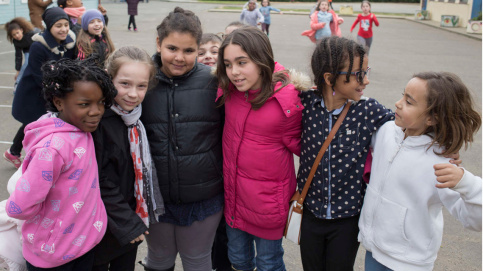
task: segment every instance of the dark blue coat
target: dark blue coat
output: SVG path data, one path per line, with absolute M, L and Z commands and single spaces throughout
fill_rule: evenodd
M 51 35 L 49 31 L 42 32 L 44 33 L 34 35 L 32 38 L 35 42 L 31 45 L 28 65 L 17 87 L 16 93 L 14 97 L 12 108 L 12 114 L 15 119 L 24 124 L 28 124 L 36 120 L 41 116 L 46 113 L 45 101 L 42 94 L 42 75 L 41 68 L 42 64 L 50 60 L 57 60 L 61 58 L 68 58 L 75 59 L 74 48 L 75 50 L 75 34 L 70 30 L 68 37 L 60 44 L 56 42 L 55 38 Z

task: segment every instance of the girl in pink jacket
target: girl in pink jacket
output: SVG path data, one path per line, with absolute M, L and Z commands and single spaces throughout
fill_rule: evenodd
M 228 247 L 228 256 L 234 270 L 285 270 L 283 259 L 282 237 L 289 208 L 289 201 L 295 190 L 296 182 L 293 154 L 300 155 L 301 121 L 303 107 L 299 97 L 299 92 L 294 85 L 289 82 L 292 78 L 274 62 L 271 45 L 266 35 L 254 27 L 244 27 L 236 30 L 227 36 L 220 47 L 217 70 L 219 84 L 218 95 L 220 103 L 225 106 L 225 123 L 223 135 L 225 206 L 224 213 L 227 225 Z M 311 87 L 308 79 L 306 88 Z M 255 244 L 257 256 L 255 256 Z
M 6 204 L 6 209 L 8 216 L 18 219 L 26 220 L 22 227 L 23 245 L 23 255 L 27 262 L 27 270 L 39 270 L 56 267 L 60 270 L 89 270 L 93 263 L 94 255 L 91 249 L 101 240 L 105 232 L 107 222 L 106 213 L 100 194 L 94 144 L 91 134 L 97 127 L 104 112 L 104 106 L 110 106 L 116 90 L 106 72 L 95 64 L 84 61 L 61 59 L 63 60 L 47 62 L 42 68 L 43 74 L 43 92 L 49 112 L 36 121 L 26 126 L 23 144 L 27 153 L 22 167 L 22 176 L 17 182 L 15 190 L 10 196 Z

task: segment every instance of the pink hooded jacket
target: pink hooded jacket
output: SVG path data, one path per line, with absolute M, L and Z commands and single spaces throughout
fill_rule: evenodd
M 254 111 L 248 101 L 255 97 L 256 91 L 249 90 L 247 98 L 244 93 L 240 92 L 230 85 L 231 95 L 225 100 L 225 123 L 223 135 L 223 147 L 224 161 L 223 165 L 225 196 L 225 208 L 224 213 L 228 225 L 264 239 L 275 240 L 282 238 L 289 208 L 289 201 L 296 189 L 296 181 L 293 154 L 300 155 L 300 146 L 302 123 L 302 112 L 303 108 L 299 96 L 299 92 L 293 84 L 289 84 L 271 96 L 260 109 Z M 223 94 L 222 89 L 218 89 L 218 98 Z M 303 88 L 311 87 L 308 80 Z M 280 87 L 282 83 L 277 83 L 275 89 Z
M 309 30 L 304 31 L 301 35 L 309 37 L 310 40 L 315 43 L 316 42 L 315 35 L 316 31 L 320 29 L 325 27 L 325 23 L 319 23 L 318 20 L 318 11 L 314 11 L 310 17 L 311 19 L 311 29 Z M 344 20 L 341 16 L 340 18 L 332 9 L 328 11 L 333 14 L 333 20 L 330 24 L 330 28 L 331 30 L 332 36 L 341 36 L 341 31 L 339 25 L 340 24 L 344 22 Z
M 93 248 L 102 238 L 105 232 L 107 221 L 106 211 L 100 196 L 98 181 L 98 173 L 94 146 L 91 134 L 83 131 L 57 118 L 49 117 L 50 113 L 25 127 L 25 137 L 23 144 L 27 154 L 23 163 L 22 177 L 17 181 L 16 188 L 7 201 L 6 208 L 8 216 L 19 219 L 27 220 L 22 227 L 23 245 L 23 256 L 28 262 L 37 267 L 44 268 L 58 267 L 83 255 Z

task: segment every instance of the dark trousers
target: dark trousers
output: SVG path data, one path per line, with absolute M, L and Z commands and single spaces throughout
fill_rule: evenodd
M 262 32 L 265 32 L 268 36 L 269 34 L 269 30 L 270 24 L 262 23 Z
M 22 125 L 17 132 L 13 140 L 13 143 L 10 148 L 10 152 L 12 155 L 19 156 L 21 155 L 21 152 L 23 147 L 22 142 L 25 136 L 24 131 L 26 124 L 22 124 Z
M 228 258 L 228 239 L 226 231 L 226 223 L 224 215 L 223 215 L 219 225 L 216 232 L 211 254 L 212 260 L 212 269 L 218 271 L 231 271 L 231 264 Z
M 113 259 L 109 262 L 104 264 L 94 266 L 92 270 L 93 271 L 106 271 L 110 270 L 115 271 L 131 271 L 135 270 L 135 264 L 137 253 L 137 247 L 133 247 L 135 248 Z
M 138 28 L 136 26 L 135 19 L 135 15 L 130 15 L 129 20 L 128 26 L 129 30 L 131 28 L 131 24 L 132 24 L 134 29 Z
M 90 251 L 80 257 L 73 260 L 63 265 L 57 267 L 51 268 L 39 268 L 34 266 L 28 262 L 26 262 L 27 268 L 28 271 L 88 271 L 92 270 L 92 268 L 94 261 L 94 250 L 91 249 Z
M 301 227 L 300 248 L 303 267 L 304 271 L 352 271 L 357 253 L 359 245 L 357 238 L 359 230 L 358 225 L 359 216 L 339 219 L 320 219 L 316 217 L 304 205 Z

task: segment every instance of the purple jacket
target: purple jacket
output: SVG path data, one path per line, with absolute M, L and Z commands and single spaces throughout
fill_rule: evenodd
M 107 221 L 106 211 L 100 196 L 98 181 L 98 173 L 94 146 L 91 134 L 81 131 L 77 128 L 57 118 L 51 118 L 46 114 L 38 120 L 28 125 L 25 129 L 25 137 L 23 144 L 27 154 L 23 163 L 22 177 L 18 181 L 15 190 L 7 201 L 6 209 L 8 216 L 19 219 L 27 220 L 22 227 L 23 245 L 23 256 L 28 262 L 37 267 L 44 268 L 50 268 L 60 266 L 81 256 L 92 249 L 102 238 L 105 232 Z

